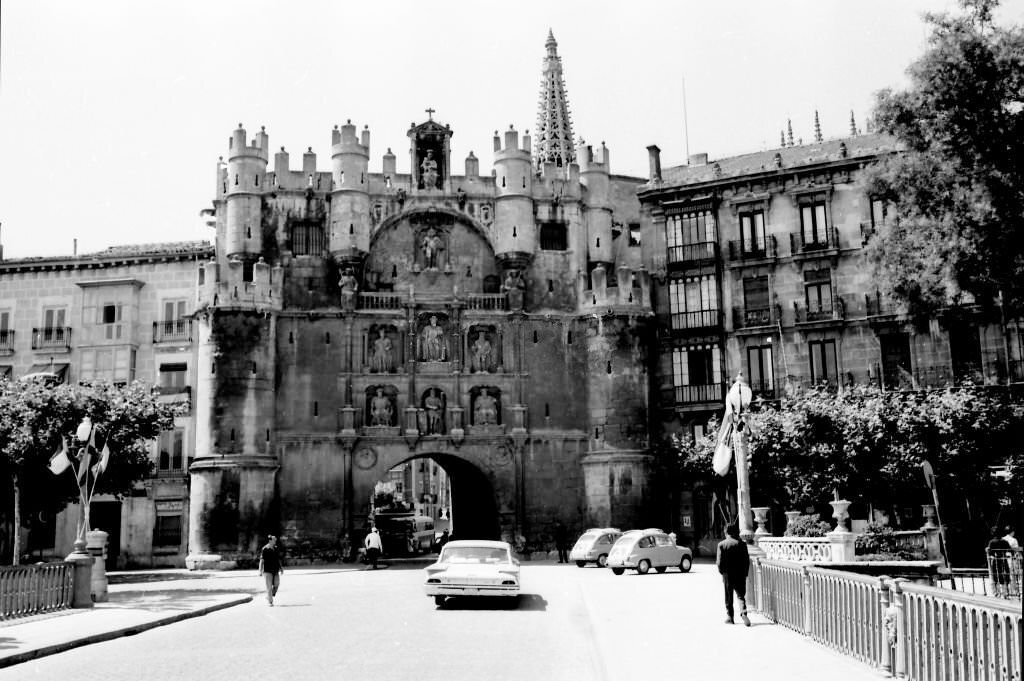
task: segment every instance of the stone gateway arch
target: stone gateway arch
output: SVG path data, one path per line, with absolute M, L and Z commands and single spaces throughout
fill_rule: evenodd
M 252 555 L 268 531 L 281 534 L 292 553 L 336 547 L 345 532 L 355 536 L 367 525 L 373 486 L 395 465 L 420 457 L 434 458 L 450 475 L 457 535 L 512 539 L 524 537 L 530 550 L 549 550 L 557 523 L 574 530 L 593 525 L 643 526 L 656 514 L 648 441 L 650 388 L 645 367 L 650 339 L 650 283 L 637 246 L 621 234 L 640 219 L 636 188 L 646 180 L 610 175 L 608 150 L 580 144 L 565 151 L 554 127 L 536 149 L 513 128 L 494 138 L 494 171 L 481 176 L 477 158 L 470 152 L 463 175 L 452 174 L 449 127 L 431 119 L 411 128 L 408 172 L 400 172 L 389 148 L 377 173 L 369 170 L 370 132 L 347 123 L 333 130 L 330 170 L 320 170 L 311 148 L 295 170 L 283 148 L 270 163 L 270 139 L 263 129 L 250 141 L 241 125 L 231 136 L 215 189 L 216 258 L 200 267 L 197 318 L 199 354 L 196 399 L 196 459 L 190 469 L 189 566 Z M 558 59 L 550 37 L 549 58 Z

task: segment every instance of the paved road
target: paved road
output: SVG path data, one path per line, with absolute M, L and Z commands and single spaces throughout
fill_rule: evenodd
M 755 616 L 753 628 L 724 625 L 717 575 L 711 565 L 698 563 L 690 574 L 613 575 L 609 570 L 552 565 L 523 565 L 524 598 L 511 606 L 489 602 L 451 603 L 440 611 L 422 592 L 422 570 L 395 568 L 378 571 L 307 571 L 285 574 L 277 605 L 271 609 L 262 599 L 206 616 L 0 670 L 0 681 L 67 678 L 113 681 L 144 678 L 153 680 L 193 678 L 302 681 L 317 679 L 488 681 L 512 679 L 623 681 L 654 678 L 814 679 L 826 676 L 847 681 L 878 678 L 877 672 Z M 207 588 L 257 588 L 254 575 L 235 575 L 205 581 Z M 203 587 L 203 582 L 181 583 L 181 587 Z

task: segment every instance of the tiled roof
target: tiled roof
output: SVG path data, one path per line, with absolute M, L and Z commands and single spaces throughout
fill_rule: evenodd
M 748 175 L 768 171 L 776 171 L 775 154 L 782 155 L 782 171 L 798 167 L 841 160 L 840 145 L 846 145 L 846 158 L 867 157 L 897 151 L 899 147 L 894 137 L 878 133 L 872 133 L 825 141 L 818 143 L 779 148 L 720 159 L 709 159 L 706 165 L 682 165 L 663 170 L 661 187 L 694 184 Z
M 97 252 L 74 255 L 52 256 L 34 256 L 22 258 L 0 260 L 0 265 L 13 265 L 48 262 L 80 263 L 89 261 L 149 257 L 195 255 L 212 252 L 213 246 L 209 241 L 192 241 L 142 244 L 133 244 L 112 246 Z

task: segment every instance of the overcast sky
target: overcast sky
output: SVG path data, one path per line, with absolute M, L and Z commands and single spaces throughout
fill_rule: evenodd
M 318 153 L 318 167 L 330 169 L 330 129 L 347 119 L 372 131 L 370 171 L 378 173 L 387 147 L 397 154 L 400 173 L 409 171 L 407 130 L 432 106 L 435 119 L 451 125 L 453 170 L 459 175 L 470 149 L 481 159 L 481 173 L 490 173 L 494 129 L 534 129 L 545 38 L 552 28 L 562 58 L 576 135 L 610 148 L 613 173 L 647 176 L 646 145 L 659 144 L 666 167 L 684 162 L 687 130 L 690 153 L 708 152 L 712 159 L 777 146 L 781 129 L 792 119 L 795 137 L 812 140 L 814 109 L 818 109 L 825 137 L 847 136 L 851 108 L 862 128 L 877 89 L 905 86 L 905 68 L 922 50 L 926 33 L 921 12 L 955 8 L 954 0 L 652 1 L 631 3 L 598 1 L 434 2 L 263 2 L 136 2 L 4 0 L 0 13 L 0 211 L 5 258 L 70 254 L 76 237 L 80 254 L 123 243 L 213 239 L 197 213 L 212 202 L 217 156 L 226 155 L 229 133 L 241 121 L 252 135 L 265 125 L 273 150 L 285 145 L 295 168 L 309 145 Z M 1024 21 L 1024 0 L 1006 0 L 998 15 L 1004 23 Z M 684 127 L 683 78 L 689 124 Z

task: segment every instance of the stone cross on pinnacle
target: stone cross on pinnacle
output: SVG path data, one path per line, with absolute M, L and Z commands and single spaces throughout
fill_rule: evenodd
M 428 108 L 424 111 L 428 113 L 428 116 L 429 120 L 432 120 L 432 115 L 435 111 L 437 111 L 432 108 Z

